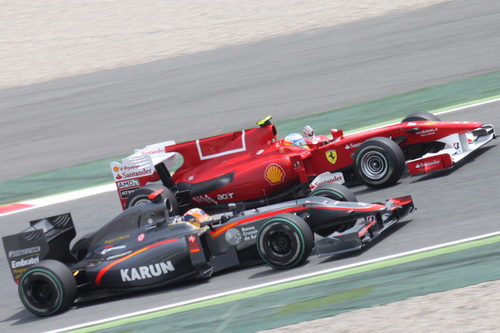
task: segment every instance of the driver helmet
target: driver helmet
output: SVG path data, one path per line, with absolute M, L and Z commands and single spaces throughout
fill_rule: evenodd
M 304 138 L 301 134 L 297 133 L 292 133 L 288 135 L 287 135 L 284 140 L 284 145 L 288 145 L 295 146 L 304 147 L 308 148 L 307 144 Z
M 200 227 L 200 223 L 210 219 L 210 215 L 209 215 L 203 210 L 199 208 L 193 208 L 189 210 L 183 215 L 183 221 L 188 222 L 197 227 Z

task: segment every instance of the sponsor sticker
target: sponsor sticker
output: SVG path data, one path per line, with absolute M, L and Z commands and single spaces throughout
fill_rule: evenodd
M 100 253 L 100 254 L 104 255 L 109 252 L 118 250 L 125 249 L 126 247 L 126 245 L 119 245 L 121 246 L 116 246 L 104 248 Z
M 129 233 L 128 235 L 121 235 L 114 238 L 110 239 L 104 241 L 105 244 L 109 244 L 126 239 L 130 238 L 130 237 Z
M 422 137 L 425 136 L 433 135 L 439 130 L 436 128 L 429 128 L 431 129 L 426 129 L 419 131 L 416 132 L 416 134 Z
M 41 250 L 40 246 L 37 246 L 33 247 L 24 249 L 16 250 L 10 250 L 8 253 L 8 257 L 11 258 L 19 257 L 25 255 L 27 255 L 35 253 L 39 253 Z
M 225 238 L 228 243 L 232 245 L 236 245 L 240 243 L 241 242 L 243 238 L 241 233 L 238 229 L 234 228 L 227 230 L 225 234 Z
M 341 184 L 345 183 L 345 180 L 343 176 L 342 172 L 337 172 L 333 173 L 329 172 L 325 172 L 317 176 L 310 184 L 310 189 L 314 189 L 317 187 L 322 184 L 332 183 L 336 183 Z
M 365 217 L 365 221 L 368 223 L 375 221 L 376 221 L 376 217 L 374 215 L 370 215 Z
M 141 165 L 123 165 L 118 166 L 113 166 L 112 170 L 114 175 L 114 178 L 118 180 L 123 179 L 138 178 L 136 177 L 147 176 L 153 174 L 156 170 L 152 167 L 145 167 Z
M 242 227 L 241 229 L 241 233 L 243 237 L 243 240 L 247 241 L 249 240 L 253 240 L 257 238 L 258 229 L 254 226 L 250 226 L 248 227 Z
M 140 186 L 140 184 L 139 179 L 132 179 L 128 180 L 122 181 L 117 182 L 117 186 L 119 189 L 123 189 L 127 188 Z
M 128 251 L 127 251 L 117 254 L 107 257 L 106 260 L 112 260 L 122 257 L 131 253 L 133 252 L 130 250 Z
M 431 166 L 436 165 L 440 163 L 440 160 L 434 160 L 434 161 L 419 163 L 416 164 L 416 168 L 422 168 Z
M 335 164 L 337 160 L 337 154 L 336 150 L 330 150 L 325 153 L 327 159 L 331 164 Z
M 349 143 L 351 144 L 346 144 L 345 149 L 347 150 L 357 148 L 362 144 L 360 143 Z
M 130 197 L 130 195 L 139 187 L 133 187 L 135 188 L 124 189 L 119 191 L 121 198 L 125 199 Z
M 234 198 L 233 197 L 234 193 L 232 191 L 231 193 L 227 193 L 219 194 L 217 196 L 217 200 L 222 201 L 226 200 L 230 200 Z
M 191 198 L 192 201 L 202 204 L 204 203 L 207 204 L 217 204 L 218 202 L 206 194 L 197 196 Z
M 142 242 L 144 240 L 145 236 L 145 235 L 146 234 L 142 233 L 138 235 L 137 240 L 137 241 Z
M 275 163 L 271 163 L 273 164 L 268 165 L 265 170 L 265 178 L 268 183 L 272 185 L 275 185 L 283 183 L 285 178 L 285 173 L 282 167 Z
M 167 275 L 170 271 L 171 272 L 175 271 L 175 268 L 171 261 L 167 261 L 165 262 L 161 262 L 149 265 L 135 267 L 123 269 L 120 270 L 120 273 L 122 281 L 126 282 L 147 279 L 149 279 L 163 275 Z
M 200 252 L 201 250 L 196 238 L 197 237 L 193 235 L 189 235 L 191 236 L 188 236 L 188 244 L 190 252 L 193 253 Z
M 22 267 L 28 266 L 39 263 L 40 259 L 39 260 L 39 256 L 35 256 L 37 257 L 27 258 L 28 259 L 13 260 L 11 262 L 11 268 L 14 269 Z

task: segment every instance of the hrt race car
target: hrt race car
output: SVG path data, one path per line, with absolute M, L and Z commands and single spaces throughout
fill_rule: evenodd
M 146 196 L 162 187 L 168 195 L 175 196 L 181 207 L 204 206 L 205 209 L 225 207 L 231 202 L 244 202 L 249 208 L 305 196 L 310 190 L 323 183 L 342 183 L 360 180 L 371 187 L 384 187 L 396 183 L 407 169 L 411 176 L 449 168 L 495 137 L 494 126 L 472 121 L 441 121 L 433 114 L 420 112 L 409 115 L 399 123 L 362 131 L 354 134 L 344 135 L 342 130 L 331 129 L 331 138 L 324 136 L 316 136 L 308 125 L 306 144 L 297 146 L 283 140 L 277 140 L 277 130 L 268 117 L 258 123 L 259 127 L 176 144 L 171 141 L 148 146 L 123 159 L 121 163 L 110 163 L 123 209 L 148 200 Z M 182 160 L 180 167 L 173 173 L 178 160 Z
M 276 269 L 288 269 L 304 263 L 311 253 L 314 245 L 319 256 L 327 256 L 359 249 L 377 237 L 413 210 L 414 206 L 410 196 L 390 199 L 384 204 L 338 201 L 330 197 L 342 199 L 353 198 L 353 194 L 341 185 L 325 184 L 312 192 L 310 197 L 244 211 L 242 204 L 234 204 L 232 213 L 219 214 L 198 224 L 187 223 L 181 216 L 170 216 L 171 204 L 160 195 L 162 190 L 150 195 L 150 202 L 127 209 L 111 221 L 96 231 L 78 240 L 70 250 L 69 244 L 76 234 L 70 213 L 32 221 L 29 228 L 20 233 L 3 237 L 4 246 L 14 279 L 18 285 L 19 296 L 26 309 L 39 316 L 49 316 L 65 310 L 77 301 L 104 293 L 111 294 L 156 287 L 187 279 L 207 279 L 214 273 L 229 268 L 263 261 Z M 329 235 L 314 242 L 314 232 Z

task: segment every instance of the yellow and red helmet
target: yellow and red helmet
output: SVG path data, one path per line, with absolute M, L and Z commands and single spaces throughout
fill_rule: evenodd
M 192 224 L 198 227 L 200 227 L 200 223 L 210 219 L 210 215 L 209 215 L 203 210 L 199 208 L 193 208 L 189 210 L 183 215 L 183 220 Z

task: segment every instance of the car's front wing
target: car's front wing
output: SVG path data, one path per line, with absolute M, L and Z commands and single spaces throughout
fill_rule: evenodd
M 351 228 L 342 233 L 335 232 L 330 235 L 315 242 L 315 247 L 318 257 L 324 257 L 359 250 L 367 244 L 375 239 L 415 209 L 411 196 L 406 196 L 387 200 L 386 206 L 384 210 L 373 215 L 370 215 L 359 221 Z
M 487 124 L 468 133 L 462 134 L 454 134 L 437 141 L 445 143 L 445 148 L 435 153 L 429 153 L 417 159 L 409 161 L 406 164 L 410 175 L 414 175 L 436 171 L 450 168 L 476 150 L 495 138 L 494 126 Z

